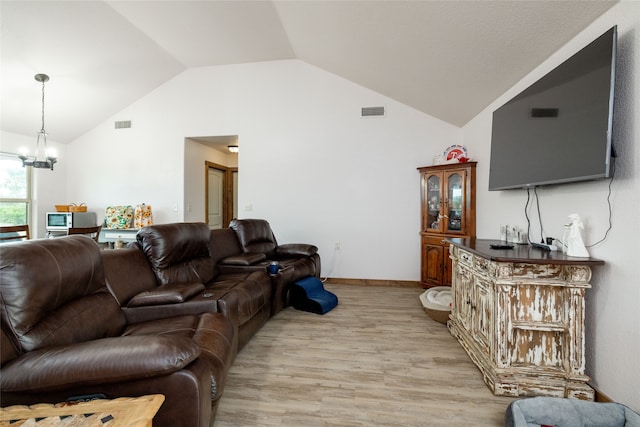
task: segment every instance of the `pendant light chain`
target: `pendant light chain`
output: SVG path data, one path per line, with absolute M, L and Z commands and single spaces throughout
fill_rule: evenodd
M 42 85 L 42 127 L 41 132 L 44 133 L 45 133 L 45 81 L 43 78 Z

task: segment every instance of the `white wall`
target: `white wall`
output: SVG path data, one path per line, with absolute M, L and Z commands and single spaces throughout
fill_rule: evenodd
M 155 223 L 183 221 L 184 179 L 184 135 L 181 123 L 174 121 L 173 100 L 171 94 L 160 97 L 154 92 L 93 129 L 70 144 L 69 151 L 69 169 L 68 194 L 71 199 L 84 201 L 91 210 L 97 211 L 99 223 L 104 217 L 104 211 L 107 206 L 118 205 L 135 205 L 143 202 L 152 205 Z M 132 127 L 128 129 L 115 129 L 114 121 L 132 120 Z
M 613 227 L 605 242 L 589 249 L 591 256 L 605 260 L 606 266 L 594 268 L 591 290 L 587 292 L 586 342 L 587 346 L 587 374 L 591 376 L 595 385 L 612 398 L 640 411 L 640 322 L 637 313 L 640 296 L 640 282 L 638 278 L 639 252 L 636 246 L 640 238 L 640 152 L 638 145 L 640 130 L 634 122 L 640 115 L 640 86 L 637 75 L 640 70 L 640 2 L 622 2 L 614 7 L 561 49 L 464 127 L 464 142 L 478 157 L 477 232 L 479 238 L 498 238 L 499 224 L 512 224 L 526 229 L 524 210 L 527 195 L 523 189 L 488 193 L 488 180 L 492 111 L 498 107 L 614 25 L 618 24 L 618 63 L 615 106 L 614 145 L 617 151 L 616 173 L 612 188 Z M 608 180 L 543 188 L 538 190 L 545 235 L 561 238 L 569 213 L 579 213 L 585 224 L 584 236 L 587 244 L 595 243 L 603 237 L 608 227 Z M 534 211 L 532 238 L 539 239 L 538 214 Z M 527 159 L 513 159 L 517 162 Z
M 48 139 L 48 147 L 57 150 L 58 161 L 54 166 L 54 170 L 44 169 L 32 169 L 32 197 L 33 203 L 31 215 L 31 235 L 35 238 L 45 237 L 46 233 L 45 226 L 45 213 L 49 211 L 55 211 L 55 204 L 81 203 L 81 200 L 71 200 L 67 198 L 67 167 L 68 163 L 67 152 L 67 146 Z M 3 131 L 0 134 L 1 141 L 0 150 L 8 153 L 19 154 L 21 147 L 26 147 L 32 154 L 35 149 L 36 138 L 35 131 L 32 137 Z
M 86 199 L 89 205 L 102 208 L 112 204 L 134 204 L 144 201 L 153 206 L 155 223 L 199 219 L 193 209 L 201 210 L 194 198 L 204 193 L 197 152 L 184 148 L 184 138 L 190 136 L 238 135 L 242 146 L 239 162 L 239 217 L 255 217 L 269 220 L 280 242 L 309 242 L 317 245 L 324 260 L 323 274 L 331 273 L 333 277 L 408 280 L 419 280 L 419 175 L 416 168 L 428 164 L 449 145 L 462 142 L 459 129 L 300 61 L 293 60 L 193 69 L 186 71 L 95 129 L 72 143 L 69 195 Z M 387 117 L 360 119 L 360 107 L 386 105 Z M 114 120 L 132 120 L 132 129 L 114 130 Z M 341 242 L 341 251 L 332 263 L 335 242 Z M 99 162 L 82 165 L 82 158 L 100 158 Z M 184 213 L 185 201 L 192 204 L 192 212 Z

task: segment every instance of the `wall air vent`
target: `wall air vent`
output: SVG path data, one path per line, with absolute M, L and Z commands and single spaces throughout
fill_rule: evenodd
M 362 107 L 361 110 L 361 117 L 384 117 L 385 115 L 385 108 L 384 106 L 381 106 L 377 107 Z
M 116 121 L 115 124 L 115 129 L 120 129 L 131 128 L 131 121 L 129 120 L 125 121 Z

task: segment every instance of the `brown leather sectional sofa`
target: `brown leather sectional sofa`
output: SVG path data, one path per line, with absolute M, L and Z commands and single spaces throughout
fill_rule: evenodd
M 77 397 L 88 398 L 94 395 L 110 398 L 160 393 L 166 398 L 154 420 L 154 426 L 212 426 L 229 368 L 237 354 L 267 321 L 288 305 L 288 288 L 296 279 L 320 275 L 320 259 L 315 246 L 302 244 L 278 245 L 268 223 L 263 220 L 237 220 L 230 228 L 212 231 L 203 223 L 162 224 L 143 228 L 138 232 L 137 243 L 126 249 L 101 251 L 94 240 L 81 236 L 34 240 L 3 245 L 0 249 L 0 300 L 1 330 L 0 405 L 54 403 Z M 276 275 L 269 275 L 265 268 L 274 259 L 283 267 Z

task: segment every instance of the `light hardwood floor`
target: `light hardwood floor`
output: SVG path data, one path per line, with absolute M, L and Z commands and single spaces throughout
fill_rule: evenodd
M 320 315 L 299 311 L 289 307 L 272 318 L 251 340 L 238 356 L 231 369 L 215 422 L 215 427 L 242 426 L 504 426 L 504 411 L 513 398 L 494 396 L 485 385 L 479 371 L 444 325 L 431 320 L 423 310 L 418 298 L 422 289 L 412 288 L 327 284 L 325 288 L 339 295 L 339 305 L 327 314 Z

